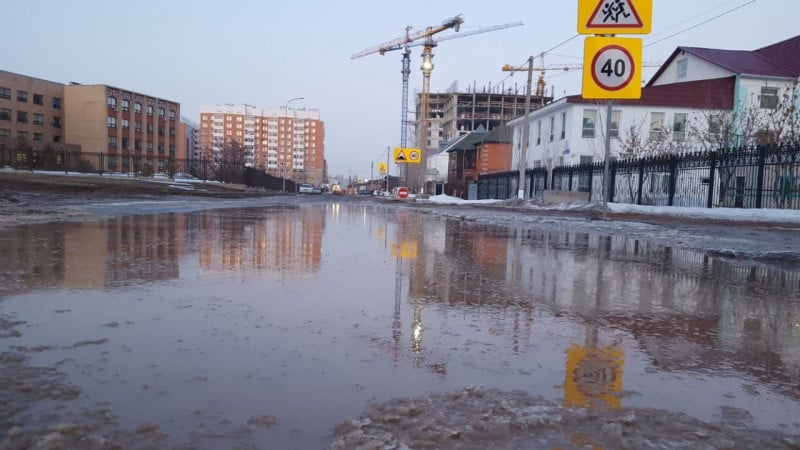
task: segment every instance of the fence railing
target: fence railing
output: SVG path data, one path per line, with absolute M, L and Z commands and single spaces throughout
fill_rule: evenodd
M 800 143 L 785 145 L 727 149 L 717 151 L 660 156 L 648 158 L 615 160 L 610 163 L 610 191 L 609 201 L 632 204 L 662 206 L 800 209 Z M 602 200 L 603 194 L 604 164 L 598 163 L 554 167 L 549 181 L 546 169 L 540 168 L 526 170 L 526 198 L 541 197 L 546 185 L 551 190 L 589 192 L 591 200 Z M 519 173 L 514 171 L 479 176 L 478 184 L 478 199 L 506 199 L 516 197 Z

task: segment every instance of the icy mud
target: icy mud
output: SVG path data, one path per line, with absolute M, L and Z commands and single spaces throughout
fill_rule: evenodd
M 449 393 L 410 399 L 397 399 L 371 406 L 362 416 L 345 421 L 335 427 L 332 448 L 337 450 L 364 449 L 479 449 L 483 450 L 516 449 L 602 449 L 713 449 L 748 448 L 793 449 L 800 448 L 800 437 L 753 429 L 746 427 L 747 412 L 726 411 L 727 423 L 707 423 L 679 413 L 655 409 L 590 409 L 568 408 L 522 391 L 505 391 L 475 387 L 467 388 Z

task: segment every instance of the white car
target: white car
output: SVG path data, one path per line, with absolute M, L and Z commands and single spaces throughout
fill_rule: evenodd
M 302 194 L 313 194 L 314 192 L 314 187 L 310 184 L 301 184 L 299 188 L 298 192 Z

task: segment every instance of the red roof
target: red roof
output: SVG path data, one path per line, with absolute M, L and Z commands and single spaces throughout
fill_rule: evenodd
M 641 98 L 636 100 L 614 100 L 614 104 L 619 105 L 662 106 L 692 108 L 698 109 L 729 110 L 733 109 L 733 95 L 735 84 L 735 77 L 726 77 L 724 78 L 704 80 L 643 87 L 641 93 Z M 605 101 L 583 99 L 580 95 L 573 95 L 566 98 L 567 103 L 575 103 L 592 104 Z
M 786 71 L 793 77 L 800 77 L 800 35 L 765 47 L 754 51 L 769 60 Z

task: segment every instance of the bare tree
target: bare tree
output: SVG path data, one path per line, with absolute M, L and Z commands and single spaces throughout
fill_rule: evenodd
M 213 168 L 217 180 L 228 183 L 238 183 L 242 182 L 244 169 L 247 156 L 245 149 L 239 142 L 233 139 L 229 139 L 223 146 L 222 150 L 213 155 Z

